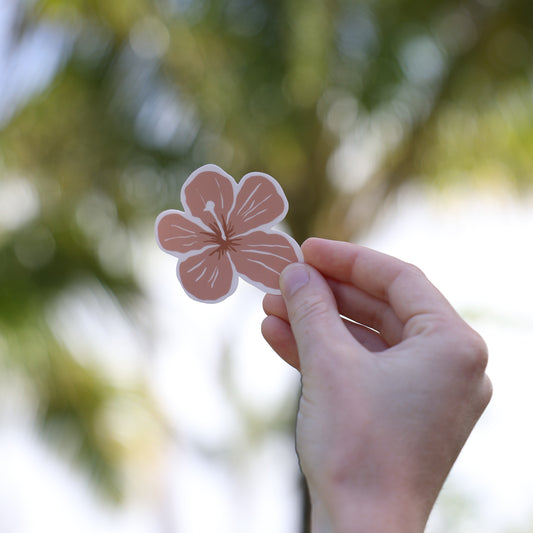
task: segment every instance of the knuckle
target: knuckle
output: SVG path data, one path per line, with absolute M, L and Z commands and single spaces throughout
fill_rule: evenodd
M 491 381 L 489 377 L 485 375 L 482 384 L 480 394 L 481 407 L 483 409 L 487 406 L 490 401 L 492 397 L 493 391 L 493 386 Z
M 414 276 L 422 277 L 426 277 L 423 271 L 417 266 L 411 263 L 404 263 L 404 267 L 406 271 L 407 272 Z
M 402 266 L 401 273 L 409 279 L 421 279 L 419 278 L 428 279 L 422 269 L 415 265 L 411 263 L 406 262 L 402 262 Z
M 474 374 L 479 374 L 484 373 L 488 363 L 488 348 L 482 337 L 473 330 L 469 330 L 467 334 L 463 335 L 459 340 L 456 353 L 465 371 Z
M 457 317 L 453 318 L 448 316 L 439 320 L 433 319 L 431 333 L 440 339 L 439 344 L 443 354 L 446 353 L 453 368 L 466 376 L 478 376 L 484 373 L 488 363 L 488 348 L 482 337 L 462 320 Z
M 483 375 L 479 381 L 478 381 L 472 401 L 472 406 L 476 419 L 480 417 L 489 404 L 492 397 L 493 391 L 492 383 L 490 379 L 487 375 Z
M 317 298 L 307 297 L 298 302 L 294 308 L 293 316 L 295 321 L 301 324 L 308 324 L 306 323 L 315 324 L 328 314 L 328 305 L 323 299 Z

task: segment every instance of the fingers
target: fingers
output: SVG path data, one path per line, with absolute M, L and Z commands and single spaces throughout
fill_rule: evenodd
M 390 305 L 353 286 L 333 280 L 328 279 L 328 283 L 335 297 L 339 311 L 342 315 L 354 321 L 378 331 L 383 339 L 391 346 L 401 341 L 404 327 Z
M 455 314 L 449 303 L 416 267 L 392 257 L 364 247 L 349 243 L 312 238 L 306 241 L 302 246 L 306 262 L 316 268 L 325 276 L 344 283 L 350 284 L 389 304 L 401 323 L 405 324 L 412 318 L 418 315 L 439 314 Z
M 270 294 L 266 294 L 263 299 L 263 308 L 264 312 L 268 315 L 274 315 L 278 317 L 288 323 L 288 312 L 285 303 L 282 296 Z
M 276 353 L 289 364 L 299 371 L 300 365 L 297 344 L 291 329 L 290 324 L 278 316 L 273 314 L 266 317 L 263 322 L 261 328 L 263 336 Z M 342 320 L 345 326 L 354 338 L 365 348 L 371 352 L 381 352 L 387 349 L 389 346 L 381 336 L 376 332 L 365 327 L 346 320 Z
M 290 325 L 285 320 L 273 315 L 268 315 L 263 321 L 261 328 L 263 336 L 275 352 L 290 365 L 299 370 L 300 366 L 296 341 L 292 332 Z
M 280 288 L 285 301 L 292 330 L 297 344 L 301 368 L 304 373 L 317 363 L 320 367 L 325 358 L 329 359 L 348 347 L 353 351 L 357 351 L 357 347 L 363 350 L 362 346 L 356 343 L 344 325 L 336 305 L 334 297 L 325 279 L 313 268 L 303 263 L 293 263 L 284 269 L 280 277 Z
M 333 280 L 327 279 L 328 284 L 336 300 L 338 311 L 342 316 L 378 331 L 380 340 L 384 339 L 389 346 L 396 344 L 401 340 L 403 333 L 403 325 L 390 306 L 386 303 L 353 286 Z M 266 314 L 277 316 L 288 322 L 288 313 L 283 297 L 267 294 L 262 302 Z M 354 335 L 358 340 L 364 344 L 365 337 L 363 342 L 360 336 Z

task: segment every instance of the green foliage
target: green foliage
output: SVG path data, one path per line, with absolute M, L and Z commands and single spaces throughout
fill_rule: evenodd
M 288 221 L 298 240 L 315 233 L 357 235 L 365 225 L 363 220 L 349 231 L 343 228 L 348 203 L 345 190 L 338 192 L 329 179 L 331 156 L 346 141 L 347 127 L 364 137 L 376 122 L 392 124 L 397 130 L 392 141 L 378 131 L 377 142 L 383 145 L 376 171 L 362 180 L 375 185 L 357 191 L 357 202 L 378 208 L 384 198 L 377 190 L 389 191 L 417 175 L 429 180 L 456 172 L 457 162 L 489 144 L 505 167 L 504 178 L 522 183 L 529 180 L 528 168 L 515 164 L 517 138 L 503 138 L 497 124 L 517 131 L 503 112 L 478 145 L 471 142 L 442 143 L 439 137 L 449 117 L 468 111 L 474 124 L 481 129 L 486 116 L 521 83 L 529 87 L 532 9 L 526 1 L 489 2 L 335 1 L 188 1 L 70 2 L 63 0 L 43 0 L 27 15 L 32 20 L 53 20 L 73 30 L 75 42 L 65 67 L 41 102 L 9 129 L 19 131 L 18 149 L 8 142 L 6 152 L 41 169 L 54 164 L 54 175 L 67 175 L 75 185 L 111 187 L 110 194 L 122 209 L 124 192 L 116 189 L 134 161 L 162 173 L 165 190 L 174 190 L 190 169 L 207 161 L 215 161 L 238 175 L 255 168 L 272 173 L 286 188 L 292 206 Z M 530 122 L 523 121 L 522 145 L 531 137 Z M 340 117 L 335 114 L 351 101 L 353 110 Z M 463 175 L 476 173 L 466 162 Z M 347 175 L 348 189 L 358 188 Z M 524 102 L 531 113 L 531 101 Z

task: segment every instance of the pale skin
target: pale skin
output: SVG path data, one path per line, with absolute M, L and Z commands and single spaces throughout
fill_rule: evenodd
M 261 326 L 265 339 L 282 358 L 301 372 L 302 390 L 296 429 L 296 445 L 302 470 L 308 483 L 312 505 L 312 533 L 421 533 L 444 481 L 471 431 L 490 400 L 493 388 L 486 374 L 487 348 L 480 336 L 465 323 L 444 297 L 416 267 L 370 249 L 344 242 L 310 239 L 302 247 L 306 264 L 292 264 L 283 271 L 280 281 L 283 296 L 266 295 L 263 304 L 267 316 Z

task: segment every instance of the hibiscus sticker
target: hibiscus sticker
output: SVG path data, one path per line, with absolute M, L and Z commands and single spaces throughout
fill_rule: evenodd
M 185 291 L 190 297 L 199 301 L 214 303 L 221 301 L 232 294 L 236 289 L 239 277 L 268 293 L 279 294 L 279 275 L 286 266 L 294 262 L 303 262 L 303 255 L 296 241 L 289 236 L 271 228 L 285 217 L 288 209 L 288 203 L 280 184 L 269 175 L 256 172 L 245 175 L 238 183 L 218 166 L 210 164 L 198 169 L 189 176 L 181 189 L 181 200 L 185 211 L 169 210 L 162 212 L 157 218 L 155 227 L 157 243 L 162 250 L 178 258 L 177 276 Z

